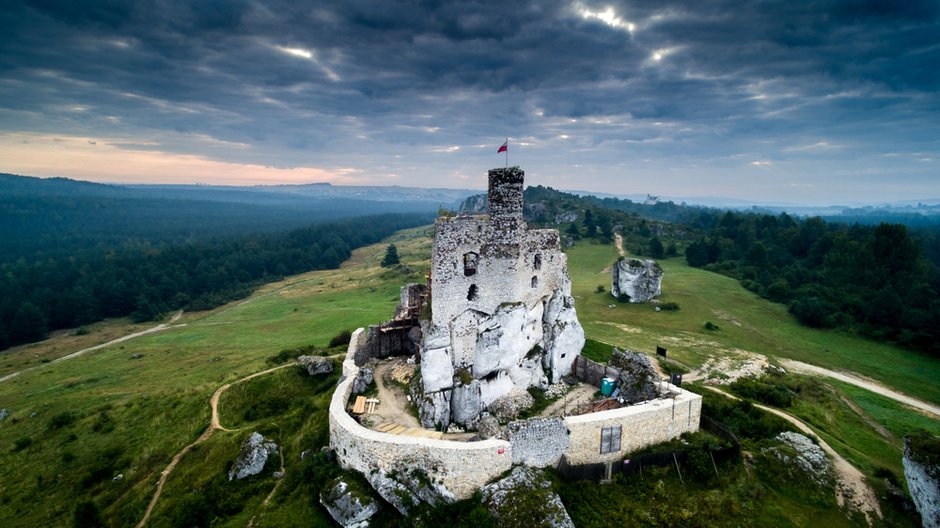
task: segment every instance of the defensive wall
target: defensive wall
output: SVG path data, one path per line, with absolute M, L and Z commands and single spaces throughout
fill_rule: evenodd
M 570 464 L 581 464 L 616 461 L 635 450 L 675 438 L 684 433 L 698 430 L 701 411 L 701 396 L 667 384 L 663 386 L 673 396 L 622 408 L 563 418 L 542 418 L 513 422 L 508 427 L 510 441 L 492 439 L 472 442 L 454 441 L 395 435 L 369 429 L 359 424 L 345 409 L 351 394 L 352 383 L 359 371 L 355 363 L 356 352 L 366 341 L 365 331 L 361 327 L 353 333 L 343 367 L 343 376 L 331 399 L 329 416 L 330 426 L 330 443 L 343 467 L 356 470 L 366 475 L 379 470 L 391 473 L 407 468 L 420 468 L 434 481 L 443 485 L 460 499 L 469 497 L 478 489 L 510 469 L 514 462 L 540 466 L 556 465 L 563 454 Z M 604 428 L 619 428 L 620 442 L 618 449 L 602 454 L 601 444 Z

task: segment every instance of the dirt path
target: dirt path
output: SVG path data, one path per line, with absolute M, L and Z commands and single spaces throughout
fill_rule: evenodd
M 179 310 L 168 323 L 163 323 L 148 329 L 123 336 L 102 344 L 80 350 L 39 365 L 20 370 L 6 375 L 0 378 L 0 382 L 6 381 L 19 375 L 25 372 L 48 366 L 71 359 L 78 357 L 84 354 L 148 334 L 157 332 L 171 328 L 175 328 L 185 326 L 185 324 L 177 325 L 171 325 L 181 317 L 183 311 Z
M 401 390 L 388 388 L 385 384 L 385 375 L 397 364 L 393 361 L 386 361 L 379 364 L 374 371 L 374 378 L 378 391 L 378 398 L 380 402 L 377 406 L 373 415 L 381 416 L 385 422 L 392 422 L 408 427 L 421 428 L 421 422 L 406 410 L 410 404 L 407 400 L 407 396 Z
M 185 447 L 176 454 L 168 465 L 161 473 L 156 489 L 142 519 L 135 528 L 143 528 L 147 523 L 158 500 L 167 479 L 184 455 L 197 445 L 209 439 L 216 430 L 231 432 L 236 430 L 226 429 L 220 423 L 218 411 L 218 403 L 221 395 L 231 386 L 290 366 L 295 366 L 295 363 L 288 363 L 249 375 L 219 387 L 210 398 L 209 402 L 211 410 L 210 426 L 193 442 Z M 283 455 L 281 461 L 281 470 L 283 473 Z
M 823 440 L 805 423 L 793 416 L 780 410 L 753 402 L 754 406 L 778 416 L 793 424 L 800 430 L 815 437 L 818 444 L 833 460 L 833 467 L 838 477 L 836 492 L 837 504 L 862 512 L 868 524 L 872 525 L 872 513 L 882 519 L 882 513 L 875 492 L 868 484 L 863 474 Z M 712 386 L 705 386 L 705 388 L 729 398 L 739 400 L 736 396 Z
M 583 403 L 589 401 L 594 394 L 598 390 L 596 387 L 583 383 L 579 383 L 578 385 L 561 398 L 551 404 L 544 410 L 540 414 L 540 416 L 563 416 L 567 414 L 567 407 L 576 405 L 579 401 Z
M 779 359 L 781 365 L 790 370 L 832 378 L 870 391 L 931 414 L 935 417 L 940 418 L 940 407 L 923 401 L 904 394 L 873 380 L 867 379 L 857 374 L 839 372 L 793 360 L 785 359 Z

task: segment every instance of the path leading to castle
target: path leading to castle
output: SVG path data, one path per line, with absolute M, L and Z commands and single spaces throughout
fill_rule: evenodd
M 870 527 L 873 521 L 871 516 L 873 512 L 878 518 L 882 518 L 882 513 L 875 493 L 866 480 L 863 474 L 823 440 L 806 424 L 797 418 L 780 410 L 760 404 L 753 403 L 754 406 L 778 416 L 790 422 L 803 432 L 816 438 L 818 445 L 833 459 L 833 468 L 837 475 L 838 481 L 836 488 L 836 496 L 838 504 L 863 513 Z M 718 388 L 706 385 L 705 388 L 734 400 L 740 400 L 737 397 Z
M 183 311 L 179 310 L 168 323 L 163 323 L 148 329 L 123 336 L 99 345 L 83 349 L 42 364 L 11 373 L 0 378 L 0 382 L 6 381 L 28 371 L 48 366 L 81 356 L 81 355 L 148 334 L 157 332 L 171 328 L 175 328 L 185 326 L 185 324 L 173 325 L 182 315 Z
M 940 407 L 909 396 L 899 392 L 878 382 L 850 372 L 838 372 L 813 365 L 793 360 L 780 358 L 779 362 L 784 368 L 794 371 L 832 378 L 846 383 L 860 387 L 930 414 L 940 419 Z

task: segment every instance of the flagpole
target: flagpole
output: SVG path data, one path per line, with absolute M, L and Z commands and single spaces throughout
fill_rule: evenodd
M 507 144 L 506 153 L 506 168 L 508 168 L 508 136 L 506 139 L 506 146 Z

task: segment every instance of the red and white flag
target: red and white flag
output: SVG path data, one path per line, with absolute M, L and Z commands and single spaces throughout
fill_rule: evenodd
M 508 152 L 508 138 L 504 143 L 504 144 L 499 147 L 497 153 Z

